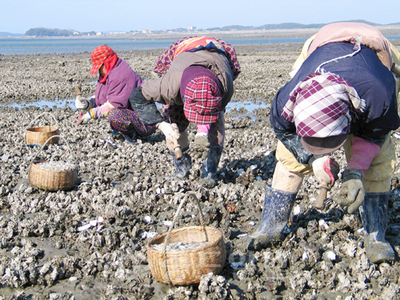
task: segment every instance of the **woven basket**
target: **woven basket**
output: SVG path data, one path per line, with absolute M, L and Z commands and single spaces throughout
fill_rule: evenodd
M 40 161 L 35 163 L 31 163 L 29 173 L 29 182 L 33 185 L 41 189 L 46 190 L 52 191 L 63 190 L 69 190 L 75 187 L 77 180 L 78 176 L 76 168 L 71 170 L 55 170 L 41 167 L 38 163 L 47 162 L 45 161 Z
M 187 196 L 177 210 L 174 220 L 168 232 L 154 238 L 146 245 L 148 262 L 153 277 L 160 282 L 175 285 L 187 285 L 199 283 L 202 275 L 210 273 L 218 274 L 224 266 L 226 258 L 226 249 L 222 232 L 214 227 L 203 226 L 203 219 L 200 207 L 199 208 L 202 226 L 194 226 L 177 229 L 172 230 L 177 217 L 182 206 L 186 202 Z M 170 251 L 166 252 L 166 244 L 176 242 L 207 242 L 204 246 L 194 249 L 183 251 Z M 164 243 L 164 251 L 158 251 L 151 246 Z M 188 194 L 192 196 L 198 201 L 194 194 Z
M 59 131 L 56 127 L 52 126 L 43 126 L 41 127 L 32 127 L 27 129 L 26 132 L 25 138 L 27 145 L 38 145 L 46 143 L 48 140 L 47 144 L 59 143 L 59 136 L 60 132 Z M 53 137 L 54 135 L 54 138 L 50 138 Z
M 45 126 L 31 127 L 32 124 L 38 119 L 45 116 L 47 117 L 51 116 L 57 125 L 57 121 L 53 114 L 46 113 L 42 113 L 35 118 L 31 122 L 26 130 L 25 137 L 26 144 L 31 146 L 45 144 L 55 144 L 59 142 L 59 135 L 60 133 L 56 126 L 50 126 L 52 125 Z

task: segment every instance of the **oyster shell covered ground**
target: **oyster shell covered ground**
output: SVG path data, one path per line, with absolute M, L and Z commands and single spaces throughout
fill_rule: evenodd
M 312 176 L 305 177 L 282 241 L 258 252 L 245 251 L 242 244 L 244 237 L 254 231 L 260 222 L 266 185 L 270 184 L 275 164 L 274 152 L 276 140 L 269 122 L 269 105 L 278 89 L 290 79 L 288 73 L 303 45 L 297 44 L 242 46 L 236 47 L 242 72 L 235 82 L 235 93 L 226 115 L 226 140 L 217 175 L 217 185 L 209 190 L 198 186 L 203 154 L 192 149 L 193 166 L 188 179 L 183 181 L 168 178 L 175 170 L 163 136 L 160 132 L 131 144 L 110 140 L 111 129 L 105 119 L 78 126 L 74 120 L 79 113 L 72 107 L 76 96 L 75 84 L 82 84 L 82 94 L 87 97 L 94 91 L 96 79 L 90 76 L 90 53 L 23 55 L 0 56 L 0 93 L 2 101 L 0 109 L 0 299 L 381 299 L 398 299 L 400 290 L 399 263 L 400 199 L 396 175 L 399 171 L 399 154 L 397 159 L 389 208 L 389 224 L 387 235 L 396 252 L 396 262 L 376 265 L 369 262 L 364 249 L 364 234 L 358 213 L 350 215 L 334 201 L 334 192 L 340 189 L 340 182 L 335 184 L 323 210 L 317 210 L 311 204 L 317 192 L 317 183 Z M 227 260 L 219 275 L 205 274 L 198 285 L 172 286 L 159 283 L 152 277 L 146 257 L 146 244 L 150 238 L 167 231 L 182 199 L 190 192 L 195 192 L 200 201 L 206 225 L 217 227 L 223 232 L 227 250 Z M 77 186 L 69 191 L 48 192 L 30 185 L 28 176 L 30 164 L 36 159 L 70 162 L 78 167 L 79 178 Z M 60 143 L 42 147 L 25 145 L 26 128 L 41 114 L 35 125 L 56 125 L 60 131 Z M 119 52 L 119 56 L 127 60 L 133 69 L 145 79 L 149 78 L 160 50 Z M 188 201 L 177 220 L 175 228 L 199 224 L 197 206 Z M 342 169 L 346 166 L 342 150 L 334 154 Z M 194 141 L 195 127 L 189 126 L 189 140 Z M 37 100 L 45 100 L 51 104 L 36 106 Z M 394 132 L 394 140 L 398 150 L 399 140 Z

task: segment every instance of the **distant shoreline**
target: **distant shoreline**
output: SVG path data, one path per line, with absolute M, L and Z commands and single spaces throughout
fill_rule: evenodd
M 204 30 L 180 32 L 169 31 L 164 33 L 139 33 L 135 32 L 121 33 L 113 33 L 94 36 L 49 36 L 37 37 L 33 36 L 11 37 L 0 37 L 0 39 L 64 39 L 132 39 L 136 40 L 161 39 L 176 39 L 189 36 L 207 35 L 222 38 L 243 38 L 266 37 L 304 37 L 311 36 L 317 32 L 320 28 L 302 28 L 300 29 L 283 29 L 249 30 L 239 30 L 235 31 L 231 30 L 227 31 L 215 30 Z M 400 34 L 400 25 L 385 25 L 383 26 L 376 26 L 377 29 L 381 31 L 383 35 Z
M 309 36 L 317 32 L 319 28 L 314 28 L 310 29 L 289 29 L 281 30 L 283 29 L 269 30 L 249 30 L 227 31 L 199 31 L 177 32 L 155 33 L 114 33 L 95 36 L 43 36 L 39 37 L 33 36 L 11 37 L 0 37 L 0 38 L 29 39 L 102 39 L 131 39 L 138 40 L 161 39 L 176 39 L 189 36 L 209 36 L 225 38 L 230 37 L 241 38 L 264 37 L 302 37 Z

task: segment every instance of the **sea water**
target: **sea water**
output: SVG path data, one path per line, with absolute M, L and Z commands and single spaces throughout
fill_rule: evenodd
M 31 38 L 0 38 L 0 55 L 18 55 L 52 53 L 71 53 L 90 52 L 100 45 L 108 45 L 116 51 L 145 50 L 160 49 L 165 49 L 178 39 L 135 39 L 99 38 L 87 38 L 73 39 L 65 38 L 59 39 L 55 38 L 49 39 Z M 245 45 L 265 45 L 288 44 L 303 44 L 307 39 L 307 37 L 243 37 L 239 38 L 225 38 L 223 39 L 234 46 Z M 400 40 L 400 35 L 387 35 L 387 40 Z
M 36 39 L 14 38 L 7 38 L 5 39 L 0 39 L 0 54 L 7 55 L 22 55 L 33 54 L 56 53 L 69 53 L 92 52 L 98 45 L 108 45 L 116 51 L 142 50 L 159 49 L 166 48 L 175 41 L 171 39 L 155 40 L 138 40 L 95 38 L 87 39 L 81 38 L 83 39 Z
M 142 50 L 163 49 L 167 48 L 177 39 L 145 39 L 135 40 L 108 38 L 92 38 L 70 39 L 66 38 L 40 39 L 18 38 L 5 38 L 0 40 L 0 55 L 22 55 L 52 53 L 73 53 L 90 52 L 99 45 L 106 44 L 116 51 Z M 224 40 L 234 45 L 263 45 L 303 43 L 307 39 L 303 37 L 279 38 L 280 37 L 272 38 L 265 37 L 255 38 L 230 38 Z M 60 108 L 69 107 L 75 109 L 75 99 L 57 99 L 53 100 L 41 100 L 34 102 L 20 104 L 0 105 L 9 107 L 20 108 L 30 106 L 35 106 L 41 108 L 49 107 L 50 108 Z M 255 108 L 262 108 L 266 105 L 261 102 L 256 102 L 249 101 L 244 103 L 229 103 L 226 109 L 228 113 L 232 108 L 240 106 L 241 107 L 245 106 L 250 115 Z
M 90 52 L 100 45 L 108 45 L 116 51 L 145 50 L 160 49 L 165 49 L 178 39 L 127 39 L 103 38 L 59 39 L 40 39 L 18 38 L 5 38 L 0 40 L 0 54 L 5 55 L 23 55 L 32 54 L 55 53 L 71 53 Z M 268 37 L 254 38 L 244 38 L 226 38 L 224 40 L 233 45 L 263 45 L 304 43 L 307 38 L 303 37 L 278 37 L 272 38 Z
M 252 101 L 248 100 L 250 101 L 230 102 L 226 107 L 226 112 L 229 113 L 234 109 L 238 113 L 235 113 L 235 118 L 242 117 L 248 115 L 254 118 L 254 110 L 261 108 L 266 108 L 268 105 L 260 100 L 258 101 Z M 15 104 L 1 105 L 0 106 L 16 108 L 20 109 L 24 107 L 34 106 L 42 109 L 47 107 L 54 109 L 60 108 L 64 108 L 68 107 L 75 110 L 75 99 L 67 99 L 59 100 L 61 99 L 51 100 L 41 100 L 34 102 L 19 104 L 13 103 Z M 156 103 L 157 108 L 161 109 L 162 104 Z M 245 108 L 245 113 L 240 112 L 240 108 Z
M 136 40 L 132 39 L 98 38 L 78 39 L 38 39 L 16 38 L 0 38 L 0 55 L 18 55 L 52 53 L 71 53 L 90 52 L 99 45 L 105 44 L 108 45 L 116 51 L 144 50 L 161 49 L 166 49 L 177 39 L 140 39 Z M 237 45 L 264 45 L 287 44 L 303 44 L 307 39 L 307 37 L 244 37 L 240 38 L 226 38 L 225 40 L 234 46 Z M 52 100 L 54 101 L 42 100 L 36 102 L 24 104 L 12 104 L 7 106 L 20 108 L 26 106 L 32 105 L 41 108 L 45 107 L 58 108 L 68 107 L 75 108 L 74 103 L 75 99 Z M 250 101 L 245 103 L 241 102 L 241 106 L 246 106 L 248 111 L 252 112 L 255 108 L 264 108 L 264 104 L 260 102 L 255 103 Z M 387 35 L 387 40 L 400 40 L 400 35 Z M 232 103 L 228 103 L 227 112 L 238 104 Z

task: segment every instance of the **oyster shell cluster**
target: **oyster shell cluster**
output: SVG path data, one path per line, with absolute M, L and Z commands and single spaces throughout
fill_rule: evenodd
M 399 264 L 398 257 L 394 263 L 371 264 L 365 254 L 363 228 L 358 214 L 350 215 L 332 199 L 328 200 L 323 210 L 314 209 L 310 200 L 317 192 L 317 181 L 311 176 L 305 177 L 282 241 L 259 252 L 243 251 L 242 239 L 255 230 L 261 218 L 266 184 L 270 184 L 275 164 L 274 154 L 276 139 L 270 126 L 268 107 L 278 89 L 289 80 L 289 71 L 303 45 L 236 46 L 242 73 L 235 82 L 235 93 L 231 103 L 232 111 L 226 114 L 226 140 L 217 175 L 217 185 L 210 190 L 198 186 L 203 155 L 193 155 L 193 165 L 188 179 L 183 181 L 166 178 L 175 172 L 171 157 L 160 132 L 131 144 L 109 140 L 111 130 L 106 120 L 97 120 L 85 125 L 77 126 L 74 120 L 78 113 L 71 105 L 75 96 L 75 83 L 81 83 L 84 96 L 92 94 L 96 85 L 90 76 L 90 53 L 0 56 L 2 70 L 0 92 L 2 100 L 0 124 L 0 299 L 332 299 L 398 299 L 400 290 Z M 223 230 L 227 251 L 227 261 L 220 275 L 205 274 L 198 285 L 175 287 L 159 283 L 152 278 L 146 258 L 145 245 L 152 237 L 166 232 L 180 202 L 189 192 L 195 192 L 200 201 L 205 223 Z M 76 188 L 70 191 L 47 192 L 29 185 L 27 173 L 31 162 L 37 156 L 43 160 L 66 161 L 78 167 L 79 180 Z M 40 151 L 25 144 L 24 137 L 26 128 L 35 117 L 44 111 L 57 119 L 61 137 L 59 143 L 47 145 Z M 387 237 L 399 255 L 400 248 L 400 193 L 395 176 L 390 204 Z M 161 50 L 131 51 L 119 53 L 144 79 L 149 78 L 153 66 Z M 188 201 L 176 222 L 175 228 L 199 224 L 198 207 Z M 243 106 L 243 102 L 264 103 L 264 107 L 250 111 Z M 54 101 L 54 105 L 38 107 L 31 104 L 42 99 Z M 334 156 L 344 169 L 344 154 L 339 150 Z M 193 143 L 196 127 L 189 126 L 189 139 Z M 334 194 L 341 187 L 338 181 L 330 193 Z M 66 99 L 64 106 L 56 105 L 58 99 Z M 395 136 L 396 149 L 399 150 L 399 139 Z M 399 158 L 396 163 L 396 174 L 399 174 Z M 39 120 L 44 126 L 52 121 Z
M 39 166 L 44 169 L 60 171 L 72 170 L 76 170 L 77 168 L 75 165 L 68 162 L 58 161 L 48 161 L 44 162 L 36 163 L 37 166 Z

